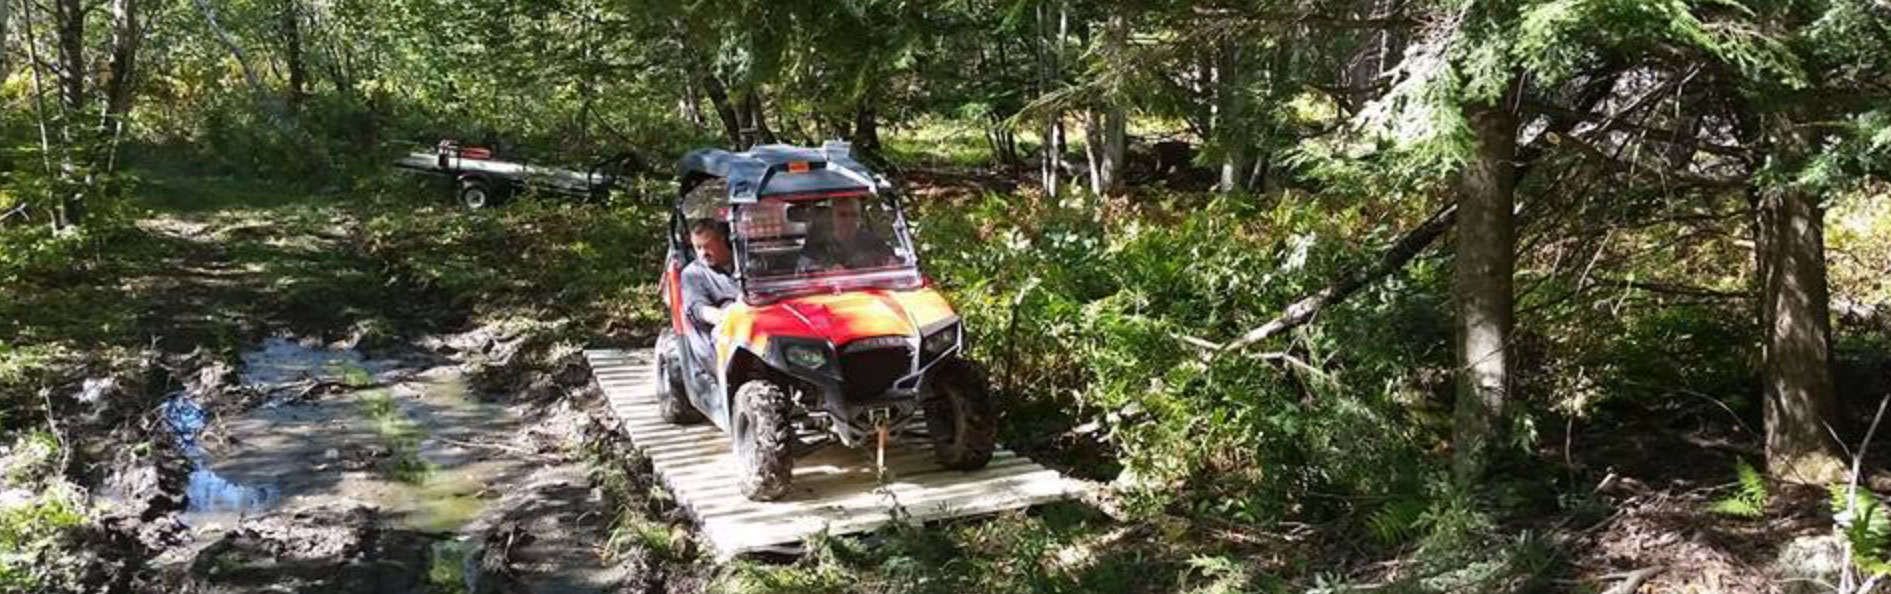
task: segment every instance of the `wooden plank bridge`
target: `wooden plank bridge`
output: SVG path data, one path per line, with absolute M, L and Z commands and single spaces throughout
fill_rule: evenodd
M 782 550 L 816 533 L 844 534 L 871 531 L 894 520 L 896 515 L 915 522 L 990 513 L 1081 496 L 1086 485 L 1000 447 L 986 468 L 971 472 L 947 470 L 932 461 L 929 447 L 911 443 L 890 448 L 887 454 L 887 476 L 883 485 L 875 474 L 871 451 L 832 446 L 796 460 L 790 494 L 776 502 L 754 502 L 741 495 L 735 476 L 736 463 L 727 436 L 710 423 L 679 427 L 661 420 L 655 400 L 657 392 L 653 350 L 593 349 L 584 353 L 624 435 L 649 459 L 660 480 L 694 518 L 720 561 L 747 552 Z

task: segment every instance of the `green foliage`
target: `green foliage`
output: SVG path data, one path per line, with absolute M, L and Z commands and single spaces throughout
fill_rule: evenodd
M 1366 524 L 1372 533 L 1382 544 L 1391 545 L 1403 543 L 1419 533 L 1429 508 L 1428 502 L 1416 499 L 1402 499 L 1389 502 L 1367 517 Z
M 1769 497 L 1769 490 L 1764 477 L 1760 472 L 1742 458 L 1736 461 L 1737 480 L 1734 491 L 1726 496 L 1715 501 L 1710 510 L 1716 513 L 1743 518 L 1757 518 L 1764 515 Z
M 606 548 L 612 556 L 621 556 L 631 551 L 640 551 L 652 554 L 661 559 L 675 559 L 679 553 L 673 545 L 671 526 L 644 518 L 636 509 L 627 509 L 620 510 L 606 540 Z
M 1829 488 L 1830 498 L 1829 505 L 1839 529 L 1849 546 L 1854 565 L 1867 576 L 1891 576 L 1891 513 L 1878 496 L 1868 490 L 1854 488 L 1847 485 L 1833 485 Z
M 660 303 L 653 298 L 658 263 L 667 245 L 663 238 L 663 214 L 646 203 L 620 209 L 524 198 L 499 211 L 473 216 L 452 208 L 407 205 L 382 211 L 365 223 L 367 254 L 391 267 L 385 273 L 396 282 L 448 301 L 447 308 L 481 318 L 537 312 L 543 304 L 552 304 L 586 328 L 647 329 L 661 320 Z
M 405 413 L 387 390 L 372 390 L 361 396 L 360 406 L 369 420 L 373 422 L 377 434 L 390 451 L 390 459 L 385 470 L 391 476 L 399 481 L 417 485 L 426 483 L 438 469 L 420 455 L 420 443 L 426 436 L 423 428 Z
M 33 431 L 18 436 L 10 446 L 0 451 L 0 480 L 0 488 L 13 488 L 36 489 L 44 485 L 49 480 L 58 480 L 60 470 L 58 466 L 61 456 L 62 447 L 55 435 L 45 431 Z
M 1326 315 L 1331 321 L 1299 333 L 1289 347 L 1297 364 L 1270 365 L 1238 354 L 1204 362 L 1203 352 L 1183 342 L 1185 335 L 1215 341 L 1264 321 L 1276 308 L 1365 256 L 1360 239 L 1396 226 L 1371 219 L 1364 207 L 1332 207 L 1315 201 L 1283 200 L 1271 209 L 1233 200 L 1173 196 L 1140 217 L 1108 218 L 1094 205 L 1034 212 L 1014 199 L 990 196 L 966 206 L 927 208 L 917 220 L 923 253 L 975 333 L 974 353 L 991 364 L 994 380 L 1017 401 L 1004 436 L 1026 441 L 1055 430 L 1060 415 L 1071 425 L 1117 412 L 1121 417 L 1108 436 L 1120 463 L 1139 485 L 1128 493 L 1139 510 L 1174 508 L 1251 523 L 1278 519 L 1290 507 L 1340 513 L 1333 500 L 1305 498 L 1311 490 L 1376 498 L 1416 492 L 1428 469 L 1421 451 L 1432 429 L 1404 405 L 1423 367 L 1440 363 L 1447 353 L 1389 338 L 1414 332 L 1437 336 L 1436 298 L 1395 279 L 1396 290 L 1370 290 Z M 1418 286 L 1434 271 L 1420 268 Z
M 425 590 L 426 594 L 465 594 L 469 591 L 466 579 L 467 562 L 472 547 L 470 543 L 453 540 L 446 540 L 436 543 L 430 547 L 429 565 L 426 573 Z
M 0 504 L 0 592 L 41 592 L 63 590 L 75 586 L 79 577 L 72 549 L 80 528 L 87 520 L 84 506 L 78 495 L 62 483 L 23 500 L 10 500 Z

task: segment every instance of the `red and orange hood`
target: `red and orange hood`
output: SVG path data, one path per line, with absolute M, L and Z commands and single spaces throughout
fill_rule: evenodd
M 732 308 L 723 328 L 735 342 L 748 344 L 753 350 L 762 351 L 771 336 L 788 336 L 823 339 L 838 347 L 860 338 L 876 336 L 918 336 L 920 332 L 956 315 L 944 297 L 930 287 L 907 291 L 865 290 L 790 298 L 765 306 Z

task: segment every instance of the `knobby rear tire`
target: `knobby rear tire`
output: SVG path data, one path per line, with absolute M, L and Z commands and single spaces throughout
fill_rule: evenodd
M 688 425 L 702 422 L 705 418 L 690 402 L 679 360 L 681 352 L 675 352 L 677 342 L 667 334 L 659 343 L 654 360 L 655 369 L 653 375 L 656 381 L 653 397 L 657 403 L 661 418 L 671 424 Z

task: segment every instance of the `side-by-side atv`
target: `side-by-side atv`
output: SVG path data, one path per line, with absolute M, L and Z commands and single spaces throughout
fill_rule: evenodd
M 738 154 L 710 148 L 689 153 L 679 162 L 679 192 L 671 215 L 670 244 L 660 287 L 673 322 L 657 340 L 658 401 L 665 419 L 673 423 L 712 422 L 729 435 L 739 463 L 741 491 L 752 500 L 775 500 L 787 494 L 795 457 L 832 445 L 875 449 L 881 466 L 889 440 L 925 437 L 940 465 L 965 471 L 984 467 L 994 451 L 995 421 L 983 375 L 961 356 L 965 330 L 950 305 L 921 272 L 898 195 L 891 184 L 853 159 L 846 143 L 830 142 L 817 149 L 766 144 Z M 696 255 L 689 235 L 707 219 L 729 237 L 733 264 L 718 272 L 731 276 L 739 294 L 713 326 L 688 315 L 683 277 Z

